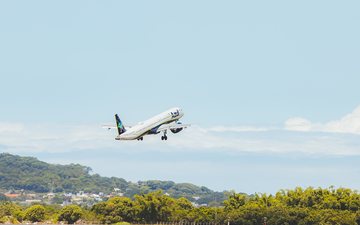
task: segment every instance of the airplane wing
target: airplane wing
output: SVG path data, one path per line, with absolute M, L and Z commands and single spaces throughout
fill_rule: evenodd
M 102 128 L 110 130 L 111 129 L 116 129 L 118 128 L 114 125 L 102 125 Z M 130 126 L 125 126 L 124 125 L 125 129 L 128 129 L 132 127 Z
M 185 124 L 173 123 L 171 124 L 164 124 L 160 126 L 157 130 L 157 132 L 159 132 L 170 129 L 179 129 L 183 128 L 184 129 L 191 126 L 191 124 Z
M 111 129 L 116 129 L 117 127 L 113 125 L 102 125 L 102 128 L 110 130 Z

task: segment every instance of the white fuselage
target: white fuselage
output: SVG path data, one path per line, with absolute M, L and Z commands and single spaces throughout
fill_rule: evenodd
M 157 128 L 164 124 L 168 124 L 175 121 L 179 120 L 184 114 L 180 108 L 172 108 L 147 120 L 143 122 L 141 122 L 134 126 L 130 128 L 129 128 L 123 133 L 115 138 L 117 140 L 134 140 L 139 138 L 147 134 L 152 134 L 152 132 L 156 132 L 156 128 Z

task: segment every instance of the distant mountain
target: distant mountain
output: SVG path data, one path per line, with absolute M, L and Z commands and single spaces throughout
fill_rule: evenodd
M 215 204 L 221 202 L 226 199 L 229 193 L 225 192 L 215 192 L 205 187 L 201 187 L 188 183 L 175 183 L 171 181 L 159 181 L 155 180 L 145 181 L 140 181 L 136 183 L 129 182 L 122 178 L 110 177 L 103 177 L 97 174 L 90 174 L 91 168 L 77 164 L 63 165 L 51 164 L 40 161 L 33 157 L 23 157 L 6 153 L 0 153 L 0 189 L 5 190 L 24 190 L 39 193 L 53 192 L 57 193 L 62 192 L 68 192 L 75 193 L 81 191 L 92 193 L 97 193 L 102 192 L 108 194 L 113 192 L 115 187 L 126 196 L 131 197 L 136 194 L 145 194 L 153 191 L 160 190 L 176 198 L 181 197 L 185 197 L 199 204 Z

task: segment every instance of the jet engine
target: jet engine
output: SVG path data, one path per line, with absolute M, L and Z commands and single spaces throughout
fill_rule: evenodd
M 170 129 L 171 132 L 175 134 L 178 133 L 184 129 L 182 128 L 176 128 L 174 129 Z M 181 122 L 177 122 L 177 124 L 181 124 Z

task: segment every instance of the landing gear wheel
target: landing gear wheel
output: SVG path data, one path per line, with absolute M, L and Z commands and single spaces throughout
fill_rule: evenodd
M 161 140 L 166 141 L 167 140 L 167 136 L 161 136 Z
M 167 136 L 161 136 L 161 140 L 167 140 Z
M 164 130 L 164 134 L 161 138 L 161 140 L 167 140 L 167 135 L 166 137 L 167 131 L 168 130 Z

